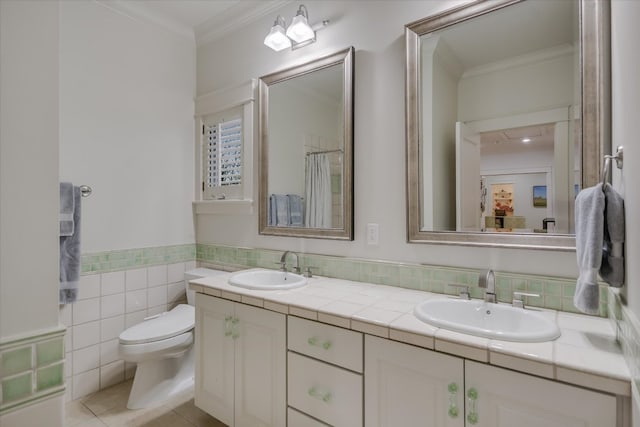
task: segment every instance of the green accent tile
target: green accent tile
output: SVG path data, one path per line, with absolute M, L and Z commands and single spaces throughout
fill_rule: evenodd
M 37 369 L 36 379 L 37 385 L 37 391 L 41 391 L 50 388 L 62 385 L 64 382 L 64 362 L 44 368 Z
M 436 269 L 433 273 L 433 277 L 435 280 L 439 280 L 445 282 L 455 283 L 456 277 L 456 273 L 453 271 Z
M 527 291 L 533 293 L 537 293 L 541 295 L 543 294 L 543 282 L 539 280 L 529 280 L 527 287 Z
M 513 279 L 512 282 L 512 290 L 515 291 L 526 291 L 527 287 L 527 281 L 524 279 Z
M 27 396 L 32 393 L 32 374 L 30 371 L 29 373 L 8 379 L 2 381 L 2 403 L 19 399 Z
M 481 299 L 479 298 L 484 298 L 484 291 L 483 289 L 476 286 L 470 288 L 470 294 L 472 298 L 476 298 Z
M 41 366 L 59 361 L 64 358 L 64 347 L 62 338 L 58 338 L 56 339 L 36 344 L 36 354 L 37 366 Z
M 444 293 L 444 285 L 443 283 L 433 282 L 432 283 L 430 287 L 430 291 L 436 293 Z
M 548 295 L 544 297 L 544 307 L 552 309 L 558 310 L 562 309 L 563 303 L 562 298 L 558 296 L 554 296 Z
M 502 277 L 498 277 L 496 280 L 496 288 L 499 290 L 510 291 L 511 289 L 511 283 L 510 279 Z
M 574 313 L 581 313 L 575 306 L 573 302 L 573 298 L 563 298 L 562 301 L 562 305 L 561 309 L 564 311 Z
M 550 281 L 544 284 L 544 294 L 546 295 L 561 296 L 562 294 L 562 286 L 558 282 Z
M 512 300 L 512 292 L 509 290 L 502 290 L 498 289 L 496 293 L 498 300 L 502 302 L 506 302 L 510 303 Z
M 565 284 L 563 287 L 563 296 L 566 297 L 573 297 L 573 296 L 575 293 L 576 285 L 574 284 Z
M 12 350 L 7 350 L 1 354 L 0 372 L 0 376 L 4 377 L 26 371 L 30 370 L 32 367 L 32 347 L 30 346 Z

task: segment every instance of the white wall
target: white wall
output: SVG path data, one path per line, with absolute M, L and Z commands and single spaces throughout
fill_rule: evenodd
M 94 190 L 91 197 L 83 199 L 82 253 L 192 243 L 194 236 L 191 206 L 193 195 L 194 140 L 195 44 L 192 39 L 176 35 L 155 25 L 137 21 L 107 8 L 99 3 L 86 1 L 63 1 L 60 5 L 60 180 L 89 185 Z
M 58 30 L 58 3 L 46 1 L 1 1 L 0 7 L 0 129 L 0 342 L 10 341 L 16 338 L 30 336 L 58 327 L 58 161 Z M 34 425 L 63 426 L 63 398 L 58 396 L 10 413 L 0 416 L 0 425 L 7 427 Z
M 637 189 L 637 184 L 640 180 L 640 168 L 636 165 L 640 164 L 640 128 L 638 120 L 640 116 L 640 83 L 637 78 L 640 67 L 640 57 L 636 42 L 640 37 L 640 29 L 637 24 L 640 20 L 640 2 L 633 0 L 613 0 L 612 5 L 612 75 L 613 147 L 624 144 L 624 168 L 621 175 L 617 169 L 613 167 L 615 187 L 625 195 L 626 229 L 626 285 L 625 290 L 629 306 L 640 319 L 640 288 L 636 285 L 640 284 L 640 263 L 636 262 L 640 257 L 640 225 L 636 219 L 640 217 L 640 194 Z M 640 420 L 635 420 L 639 426 Z
M 40 1 L 27 2 L 1 1 L 0 7 L 0 141 L 0 340 L 5 341 L 13 337 L 58 327 L 57 305 L 59 284 L 58 263 L 58 111 L 58 6 L 56 2 Z
M 511 67 L 488 73 L 473 73 L 469 76 L 464 76 L 460 81 L 458 91 L 458 120 L 465 121 L 471 121 L 545 110 L 552 108 L 572 105 L 574 101 L 574 57 L 570 53 L 562 56 L 538 62 Z
M 315 1 L 309 5 L 310 22 L 315 23 L 324 18 L 332 19 L 331 24 L 318 33 L 318 42 L 302 49 L 277 53 L 261 44 L 274 16 L 265 17 L 242 31 L 230 35 L 223 40 L 198 48 L 197 92 L 201 94 L 233 85 L 337 51 L 351 45 L 356 48 L 355 71 L 355 178 L 355 242 L 338 242 L 316 239 L 289 238 L 258 235 L 258 215 L 224 216 L 200 215 L 197 219 L 196 238 L 199 243 L 223 244 L 348 256 L 480 268 L 492 267 L 498 270 L 572 277 L 577 275 L 575 252 L 511 250 L 488 248 L 477 249 L 459 246 L 406 244 L 404 94 L 404 25 L 417 19 L 462 3 L 449 1 L 410 1 L 368 2 L 365 8 L 360 1 Z M 367 223 L 379 223 L 380 245 L 366 245 L 365 228 Z M 277 11 L 288 17 L 295 15 L 297 5 L 290 4 Z M 219 67 L 219 58 L 225 58 L 225 67 Z

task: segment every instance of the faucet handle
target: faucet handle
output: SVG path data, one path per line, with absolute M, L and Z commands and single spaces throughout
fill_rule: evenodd
M 312 268 L 316 268 L 317 267 L 310 266 L 306 266 L 303 275 L 304 277 L 309 278 L 313 277 L 312 272 Z
M 469 300 L 471 299 L 469 291 L 469 286 L 465 285 L 453 284 L 448 284 L 449 287 L 459 288 L 459 297 L 463 299 Z
M 514 291 L 516 292 L 513 292 L 513 299 L 512 303 L 513 307 L 521 308 L 525 309 L 524 302 L 522 298 L 523 297 L 540 297 L 540 294 L 522 292 L 518 291 Z

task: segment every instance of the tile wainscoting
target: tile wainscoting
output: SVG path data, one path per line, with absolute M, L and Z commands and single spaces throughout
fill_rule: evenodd
M 64 392 L 64 329 L 61 328 L 34 336 L 20 338 L 0 343 L 0 415 L 52 397 Z
M 118 251 L 82 255 L 82 275 L 80 280 L 78 300 L 72 304 L 60 306 L 60 322 L 68 328 L 65 337 L 65 361 L 66 401 L 75 400 L 92 393 L 131 378 L 135 371 L 135 365 L 126 364 L 118 356 L 118 336 L 122 331 L 147 317 L 169 310 L 179 303 L 186 303 L 184 283 L 184 272 L 195 267 L 195 245 L 175 246 Z
M 65 380 L 67 384 L 66 400 L 74 400 L 123 381 L 133 376 L 135 366 L 126 365 L 118 356 L 118 336 L 123 330 L 147 317 L 172 308 L 185 300 L 183 277 L 184 272 L 199 265 L 228 270 L 258 267 L 273 269 L 284 251 L 203 244 L 188 244 L 163 247 L 132 249 L 83 255 L 79 300 L 75 304 L 60 306 L 60 321 L 68 328 L 65 337 Z M 300 253 L 300 266 L 312 266 L 314 274 L 342 279 L 388 285 L 437 293 L 455 294 L 457 290 L 448 284 L 468 285 L 473 298 L 482 298 L 483 290 L 478 287 L 479 270 Z M 575 279 L 496 272 L 496 289 L 500 301 L 510 302 L 513 290 L 537 293 L 540 297 L 526 297 L 525 304 L 570 312 L 577 312 L 572 301 L 575 285 Z M 601 316 L 606 317 L 609 309 L 607 287 L 601 286 Z
M 624 304 L 623 297 L 620 291 L 611 287 L 609 290 L 609 317 L 615 324 L 617 338 L 621 345 L 631 375 L 632 393 L 633 398 L 637 406 L 640 407 L 640 322 L 635 314 Z

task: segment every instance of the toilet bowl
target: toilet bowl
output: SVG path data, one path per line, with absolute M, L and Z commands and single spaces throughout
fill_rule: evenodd
M 188 289 L 188 282 L 193 279 L 222 274 L 226 272 L 202 268 L 186 271 L 184 280 L 188 304 L 179 304 L 171 310 L 152 317 L 123 331 L 119 337 L 119 349 L 120 357 L 127 362 L 138 363 L 127 405 L 128 409 L 137 409 L 155 406 L 178 394 L 193 388 L 194 378 L 193 330 L 195 322 L 195 292 Z

